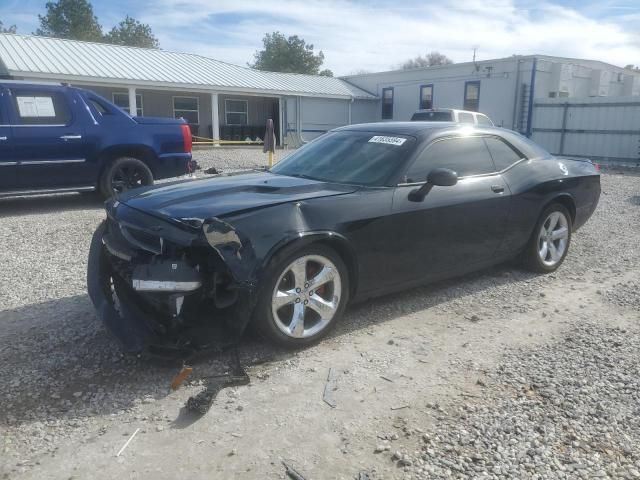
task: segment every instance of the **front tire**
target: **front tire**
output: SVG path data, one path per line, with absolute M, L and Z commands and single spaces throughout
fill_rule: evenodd
M 330 332 L 343 312 L 348 301 L 349 289 L 348 271 L 340 256 L 333 250 L 323 245 L 310 245 L 273 262 L 265 274 L 265 281 L 259 293 L 258 301 L 253 314 L 253 324 L 260 335 L 269 341 L 285 348 L 300 348 L 316 343 Z
M 527 269 L 539 273 L 549 273 L 555 271 L 563 262 L 568 252 L 571 240 L 572 222 L 571 216 L 566 207 L 557 202 L 548 206 L 542 213 L 537 223 L 529 243 L 524 253 L 524 264 Z
M 115 160 L 108 165 L 101 177 L 99 183 L 99 188 L 101 195 L 105 198 L 109 198 L 115 194 L 123 192 L 130 189 L 149 185 L 153 185 L 153 174 L 147 165 L 139 159 L 131 157 L 122 157 Z

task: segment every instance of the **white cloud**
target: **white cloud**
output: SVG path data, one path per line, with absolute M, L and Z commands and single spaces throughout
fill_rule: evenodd
M 467 0 L 463 1 L 445 0 L 434 2 L 407 0 L 403 2 L 348 0 L 215 0 L 143 0 L 136 2 L 132 1 L 130 14 L 151 25 L 164 49 L 196 53 L 241 65 L 252 60 L 254 52 L 262 46 L 261 41 L 265 33 L 278 30 L 287 35 L 297 34 L 325 53 L 325 66 L 339 75 L 362 69 L 374 71 L 387 70 L 409 58 L 435 49 L 458 61 L 470 61 L 473 47 L 477 47 L 480 59 L 532 53 L 595 59 L 623 66 L 630 63 L 640 64 L 640 36 L 636 27 L 640 9 L 633 2 L 621 9 L 622 0 L 585 3 L 579 11 L 548 2 L 529 0 Z M 225 16 L 225 22 L 215 20 Z

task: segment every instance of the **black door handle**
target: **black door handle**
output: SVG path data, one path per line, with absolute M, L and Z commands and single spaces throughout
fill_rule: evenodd
M 493 185 L 492 184 L 491 189 L 494 193 L 503 193 L 504 191 L 504 187 L 499 185 Z

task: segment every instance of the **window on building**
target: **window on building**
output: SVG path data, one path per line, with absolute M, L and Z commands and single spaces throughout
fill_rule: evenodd
M 225 99 L 225 115 L 226 125 L 248 125 L 248 100 Z
M 464 110 L 475 111 L 479 110 L 480 83 L 481 81 L 469 81 L 465 83 L 464 100 Z
M 387 88 L 383 88 L 382 93 L 382 119 L 393 119 L 393 106 L 394 90 L 391 86 Z
M 18 124 L 27 125 L 67 125 L 71 120 L 71 113 L 66 99 L 62 93 L 56 92 L 45 92 L 30 90 L 16 89 L 12 89 L 12 94 L 18 114 Z
M 424 182 L 429 172 L 436 168 L 445 168 L 453 170 L 460 177 L 490 173 L 495 170 L 492 159 L 483 139 L 479 137 L 464 137 L 460 138 L 452 138 L 436 141 L 424 149 L 406 173 L 406 183 Z
M 509 145 L 499 138 L 493 137 L 488 137 L 484 139 L 491 155 L 497 171 L 503 170 L 522 159 L 524 156 L 517 152 Z
M 428 85 L 422 85 L 420 88 L 420 98 L 419 109 L 433 109 L 433 84 Z
M 127 113 L 130 113 L 129 106 L 129 97 L 128 93 L 118 92 L 114 92 L 112 95 L 113 103 L 119 107 Z M 136 94 L 136 116 L 143 116 L 144 112 L 143 103 L 143 99 L 142 94 Z
M 199 105 L 197 97 L 173 97 L 174 118 L 184 118 L 187 123 L 197 125 L 199 124 Z

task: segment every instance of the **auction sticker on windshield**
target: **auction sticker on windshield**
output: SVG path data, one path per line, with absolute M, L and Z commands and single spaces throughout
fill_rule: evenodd
M 400 146 L 406 141 L 406 138 L 387 136 L 374 136 L 367 142 L 372 143 L 379 143 Z

